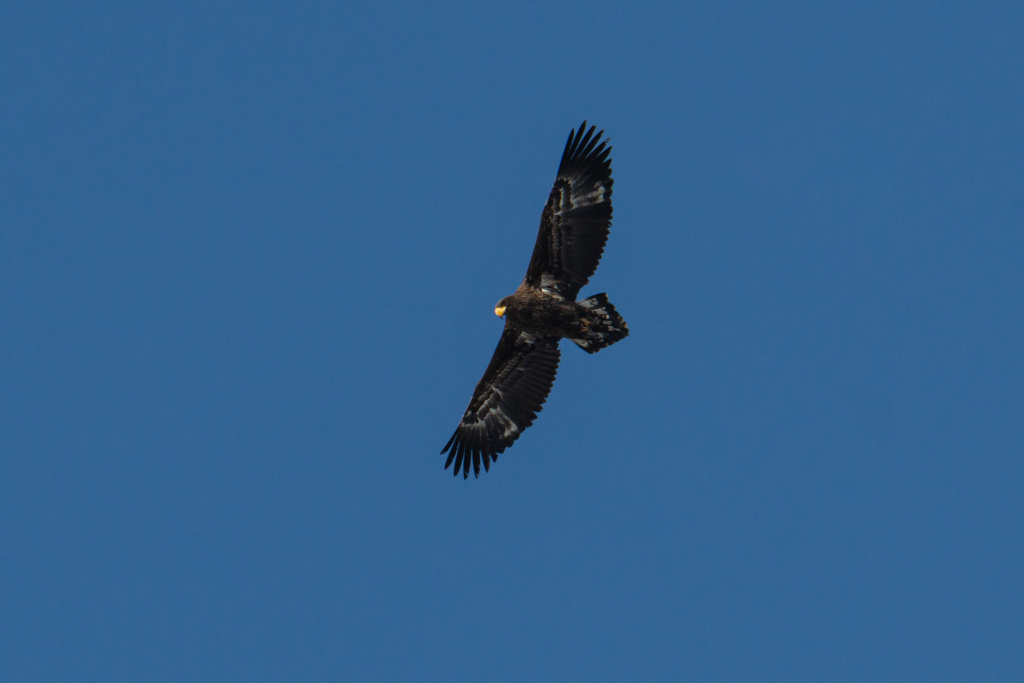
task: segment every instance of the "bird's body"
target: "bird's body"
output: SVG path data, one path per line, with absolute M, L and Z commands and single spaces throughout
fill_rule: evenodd
M 551 336 L 566 337 L 573 333 L 582 333 L 584 329 L 584 310 L 578 304 L 555 293 L 529 287 L 524 284 L 519 287 L 514 294 L 499 301 L 497 309 L 503 308 L 507 327 L 539 337 Z
M 586 131 L 586 123 L 570 133 L 556 179 L 542 215 L 540 229 L 526 277 L 513 294 L 498 301 L 494 312 L 505 319 L 505 328 L 490 362 L 459 425 L 441 454 L 449 452 L 446 468 L 454 462 L 454 473 L 468 477 L 471 460 L 477 477 L 482 463 L 485 470 L 531 424 L 544 403 L 555 378 L 559 359 L 558 341 L 566 337 L 591 354 L 628 336 L 628 326 L 603 293 L 577 301 L 578 292 L 597 268 L 608 234 L 611 221 L 612 182 L 608 141 L 599 141 L 603 131 L 594 136 L 595 126 Z

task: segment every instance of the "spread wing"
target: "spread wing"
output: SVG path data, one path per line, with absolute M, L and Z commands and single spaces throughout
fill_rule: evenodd
M 572 301 L 596 270 L 606 244 L 612 217 L 612 188 L 610 148 L 607 140 L 600 141 L 603 131 L 596 132 L 593 125 L 587 132 L 585 120 L 580 127 L 570 133 L 553 187 L 543 211 L 538 236 L 525 280 L 531 286 L 553 290 Z
M 486 371 L 476 387 L 471 401 L 455 432 L 442 451 L 449 452 L 445 470 L 454 462 L 453 474 L 457 475 L 461 468 L 466 479 L 472 461 L 475 475 L 479 476 L 481 459 L 485 470 L 489 471 L 490 463 L 519 437 L 520 433 L 530 426 L 545 402 L 555 378 L 560 357 L 557 338 L 538 338 L 506 327 Z

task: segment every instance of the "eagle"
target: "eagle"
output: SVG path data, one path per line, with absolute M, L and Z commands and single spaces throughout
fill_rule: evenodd
M 627 325 L 603 292 L 578 301 L 576 296 L 596 270 L 608 238 L 612 215 L 611 147 L 601 131 L 584 123 L 569 133 L 552 190 L 542 212 L 539 231 L 526 276 L 514 293 L 499 300 L 494 312 L 506 322 L 495 351 L 456 430 L 440 453 L 448 453 L 445 470 L 454 463 L 453 474 L 468 477 L 471 462 L 475 477 L 479 477 L 481 463 L 487 472 L 492 462 L 532 424 L 550 392 L 560 360 L 559 339 L 567 338 L 591 355 L 629 335 Z

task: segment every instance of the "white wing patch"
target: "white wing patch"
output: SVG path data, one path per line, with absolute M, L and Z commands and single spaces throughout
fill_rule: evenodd
M 541 276 L 541 290 L 549 294 L 559 294 L 558 286 L 562 283 L 554 277 L 551 273 L 544 271 Z
M 589 195 L 585 195 L 584 198 L 590 200 L 589 204 L 598 204 L 604 201 L 606 188 L 603 184 L 599 184 Z

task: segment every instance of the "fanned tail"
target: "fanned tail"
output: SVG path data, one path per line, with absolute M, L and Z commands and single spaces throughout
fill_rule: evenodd
M 609 301 L 605 293 L 601 293 L 577 302 L 577 304 L 587 310 L 587 314 L 584 318 L 588 326 L 584 337 L 570 339 L 576 344 L 589 353 L 595 353 L 601 349 L 611 345 L 629 335 L 627 324 Z

